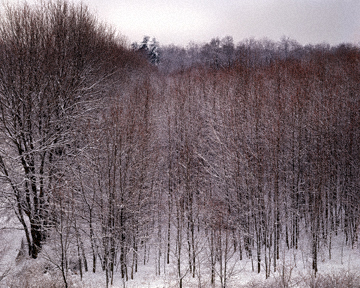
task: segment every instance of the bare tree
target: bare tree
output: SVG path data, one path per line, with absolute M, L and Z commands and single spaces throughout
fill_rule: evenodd
M 24 228 L 30 255 L 36 258 L 46 237 L 46 229 L 57 222 L 56 214 L 48 209 L 53 197 L 52 191 L 58 187 L 61 181 L 65 160 L 73 155 L 80 144 L 75 141 L 76 124 L 85 114 L 94 109 L 94 101 L 98 101 L 100 94 L 106 90 L 105 82 L 126 63 L 126 51 L 108 28 L 100 26 L 84 5 L 76 6 L 60 0 L 35 6 L 6 6 L 0 24 L 1 49 L 0 54 L 0 108 L 2 145 L 0 155 L 0 173 L 11 189 L 15 211 Z

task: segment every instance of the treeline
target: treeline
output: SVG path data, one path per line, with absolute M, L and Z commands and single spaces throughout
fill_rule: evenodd
M 306 248 L 312 259 L 312 269 L 317 273 L 319 251 L 326 249 L 331 259 L 335 237 L 342 237 L 347 245 L 354 247 L 358 242 L 359 217 L 360 153 L 360 49 L 351 45 L 303 47 L 285 39 L 279 43 L 250 41 L 234 47 L 230 38 L 220 41 L 214 40 L 198 49 L 191 46 L 186 49 L 171 47 L 163 48 L 158 67 L 149 67 L 140 56 L 124 47 L 109 29 L 98 24 L 86 9 L 60 1 L 35 7 L 9 8 L 0 28 L 0 109 L 1 123 L 0 178 L 3 183 L 2 197 L 15 212 L 25 231 L 29 255 L 35 258 L 42 254 L 61 271 L 66 287 L 69 268 L 84 271 L 104 271 L 107 285 L 112 284 L 115 272 L 126 280 L 135 278 L 139 265 L 155 265 L 154 273 L 159 275 L 175 266 L 179 288 L 188 278 L 196 278 L 199 282 L 225 287 L 240 262 L 250 258 L 253 271 L 259 272 L 264 268 L 266 277 L 277 270 L 282 252 Z
M 188 69 L 191 67 L 202 67 L 220 69 L 228 68 L 244 60 L 246 66 L 260 66 L 269 65 L 275 61 L 282 60 L 290 58 L 300 60 L 309 59 L 313 57 L 315 52 L 326 51 L 330 53 L 337 53 L 341 50 L 355 48 L 351 45 L 343 44 L 333 47 L 325 43 L 314 45 L 309 44 L 304 46 L 292 39 L 287 37 L 282 37 L 280 41 L 276 42 L 268 39 L 256 40 L 252 38 L 244 40 L 236 44 L 231 36 L 227 36 L 221 39 L 217 37 L 212 39 L 209 43 L 200 44 L 192 42 L 185 47 L 171 45 L 161 46 L 154 37 L 150 42 L 150 37 L 146 36 L 140 45 L 133 43 L 133 49 L 143 51 L 147 51 L 148 57 L 157 59 L 154 63 L 158 64 L 159 70 L 166 74 Z

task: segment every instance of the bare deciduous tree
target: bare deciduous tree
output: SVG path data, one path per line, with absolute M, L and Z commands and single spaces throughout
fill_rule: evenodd
M 84 5 L 76 6 L 60 0 L 35 6 L 26 5 L 17 7 L 6 6 L 0 24 L 0 63 L 0 97 L 1 135 L 0 170 L 1 176 L 12 189 L 13 205 L 17 215 L 24 228 L 30 255 L 36 258 L 46 237 L 47 226 L 57 223 L 56 211 L 50 211 L 49 206 L 54 197 L 53 192 L 61 183 L 63 168 L 82 143 L 76 143 L 76 132 L 77 124 L 84 115 L 95 108 L 94 104 L 107 89 L 106 83 L 126 62 L 127 53 L 110 29 L 100 25 Z

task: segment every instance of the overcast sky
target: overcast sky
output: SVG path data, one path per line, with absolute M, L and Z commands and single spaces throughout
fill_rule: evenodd
M 144 35 L 155 37 L 162 44 L 177 44 L 185 46 L 191 41 L 200 43 L 209 41 L 214 37 L 232 36 L 236 42 L 252 37 L 256 39 L 268 38 L 277 41 L 283 36 L 289 37 L 296 40 L 302 44 L 315 44 L 325 42 L 334 45 L 345 42 L 360 44 L 360 0 L 82 0 L 96 14 L 100 20 L 109 23 L 129 39 L 129 42 L 140 42 Z M 13 3 L 18 0 L 9 0 Z M 79 3 L 80 0 L 72 0 Z

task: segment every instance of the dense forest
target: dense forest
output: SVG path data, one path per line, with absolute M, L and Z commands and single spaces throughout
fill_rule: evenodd
M 282 257 L 300 250 L 310 256 L 312 273 L 316 276 L 321 255 L 327 259 L 333 258 L 333 243 L 341 239 L 342 244 L 356 251 L 360 226 L 360 48 L 346 44 L 333 47 L 325 44 L 304 46 L 286 37 L 277 42 L 251 39 L 235 44 L 231 37 L 215 38 L 204 44 L 191 43 L 187 47 L 163 46 L 146 36 L 141 44 L 128 45 L 112 28 L 99 23 L 86 7 L 56 1 L 37 5 L 7 6 L 0 21 L 0 181 L 1 213 L 15 213 L 23 233 L 21 262 L 44 258 L 61 276 L 61 286 L 70 287 L 69 275 L 74 272 L 81 277 L 86 273 L 101 273 L 110 287 L 116 274 L 126 281 L 136 278 L 141 265 L 153 267 L 150 272 L 160 276 L 170 269 L 175 271 L 176 287 L 189 287 L 184 283 L 193 277 L 198 287 L 235 287 L 227 283 L 241 262 L 247 261 L 254 274 L 262 272 L 266 278 L 285 266 Z M 0 278 L 5 282 L 10 272 L 6 270 Z

